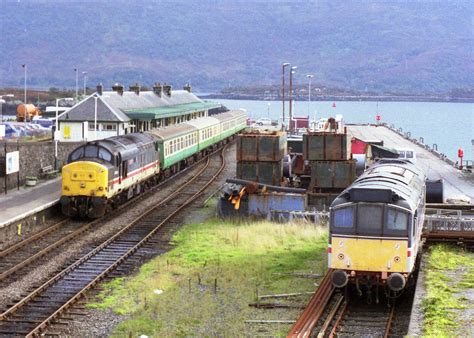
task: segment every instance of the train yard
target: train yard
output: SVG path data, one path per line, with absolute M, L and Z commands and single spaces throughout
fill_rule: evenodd
M 57 274 L 4 311 L 1 315 L 2 323 L 0 330 L 2 334 L 11 335 L 17 334 L 21 335 L 36 334 L 42 331 L 63 312 L 99 281 L 109 274 L 129 257 L 139 250 L 150 250 L 149 246 L 155 246 L 168 236 L 176 224 L 169 221 L 195 200 L 218 176 L 225 166 L 224 158 L 222 152 L 212 158 L 208 158 L 205 165 L 188 181 L 147 212 L 134 220 L 125 228 Z
M 225 178 L 221 176 L 226 166 L 225 153 L 234 158 L 235 145 L 228 145 L 172 176 L 151 187 L 134 198 L 110 209 L 105 215 L 95 220 L 61 219 L 13 244 L 7 244 L 0 253 L 0 298 L 2 302 L 0 309 L 0 335 L 36 336 L 40 334 L 55 335 L 69 335 L 68 324 L 84 314 L 84 300 L 95 295 L 101 282 L 128 274 L 154 255 L 168 251 L 172 247 L 171 240 L 174 233 L 184 221 L 188 210 L 206 195 L 213 194 Z M 339 225 L 341 232 L 329 244 L 329 269 L 288 335 L 292 337 L 337 337 L 365 335 L 389 337 L 409 334 L 409 325 L 417 274 L 413 267 L 420 238 L 426 241 L 449 241 L 471 247 L 473 240 L 473 226 L 472 207 L 464 210 L 424 209 L 423 194 L 415 196 L 407 189 L 406 198 L 417 199 L 409 208 L 403 203 L 394 208 L 395 201 L 401 201 L 405 190 L 385 200 L 384 195 L 365 197 L 350 193 L 355 205 L 376 202 L 380 207 L 380 196 L 387 205 L 381 209 L 385 220 L 393 218 L 392 228 L 384 225 L 382 242 L 395 243 L 395 250 L 408 250 L 408 256 L 400 258 L 398 253 L 383 258 L 389 261 L 388 270 L 399 265 L 408 267 L 399 274 L 390 271 L 388 276 L 395 276 L 392 282 L 384 275 L 367 274 L 367 285 L 359 286 L 357 261 L 345 260 L 345 255 L 356 257 L 356 252 L 350 246 L 348 227 L 353 227 L 356 237 L 361 234 L 358 221 L 359 214 L 349 217 L 345 210 L 342 223 L 333 228 L 335 215 L 331 214 L 330 239 Z M 433 167 L 434 157 L 420 150 L 418 160 L 425 173 L 437 175 L 446 180 L 447 196 L 450 200 L 473 200 L 472 184 L 465 182 L 463 176 L 442 165 Z M 312 196 L 319 198 L 323 194 L 337 195 L 342 192 L 342 186 L 335 189 L 334 178 L 327 183 L 312 177 L 306 181 L 311 187 Z M 281 149 L 277 146 L 276 157 L 269 160 L 257 159 L 257 176 L 267 162 L 272 164 L 273 172 L 269 180 L 270 187 L 278 184 L 280 165 L 283 174 L 285 162 L 277 158 Z M 410 182 L 412 176 L 423 177 L 411 167 L 392 160 L 387 164 L 402 167 Z M 252 161 L 243 162 L 241 153 L 236 170 L 251 175 Z M 395 297 L 387 290 L 386 285 L 397 292 L 400 277 L 407 288 Z M 348 199 L 333 205 L 333 212 L 347 208 Z M 353 135 L 366 136 L 364 128 L 351 126 Z M 333 168 L 351 162 L 344 153 L 343 159 L 337 159 Z M 324 164 L 325 158 L 312 159 L 312 169 Z M 399 135 L 389 134 L 388 142 L 398 143 Z M 382 271 L 373 259 L 374 266 L 361 271 Z M 282 187 L 282 191 L 300 192 L 300 188 Z M 423 209 L 424 231 L 422 218 L 416 219 L 416 213 Z M 341 268 L 349 282 L 339 280 Z M 382 129 L 382 135 L 388 128 L 376 128 L 376 135 Z M 265 198 L 273 198 L 264 188 Z M 414 217 L 413 226 L 406 217 Z M 407 246 L 402 242 L 407 232 Z M 419 182 L 412 182 L 417 190 Z M 379 277 L 383 280 L 379 291 Z M 232 204 L 241 204 L 237 198 Z M 391 211 L 401 214 L 390 216 Z M 387 174 L 387 182 L 393 177 Z M 378 281 L 372 285 L 371 278 Z M 383 167 L 380 172 L 389 172 Z

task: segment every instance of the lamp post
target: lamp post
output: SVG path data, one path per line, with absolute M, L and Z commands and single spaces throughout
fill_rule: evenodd
M 96 94 L 94 97 L 95 102 L 94 115 L 94 140 L 97 140 L 97 100 L 98 98 Z
M 305 76 L 309 79 L 308 90 L 308 117 L 310 113 L 310 109 L 311 93 L 311 81 L 314 76 L 314 75 L 309 74 Z
M 1 117 L 0 122 L 3 122 L 3 103 L 5 103 L 4 97 L 14 97 L 14 94 L 6 94 L 4 95 L 0 95 L 0 111 Z
M 283 126 L 285 123 L 285 67 L 289 66 L 291 64 L 286 62 L 284 63 L 282 63 L 282 110 Z
M 293 87 L 292 89 L 293 81 L 293 74 L 296 72 L 297 66 L 292 66 L 290 69 L 290 96 L 289 103 L 290 101 L 289 116 L 289 120 L 290 132 L 292 131 L 293 107 Z
M 55 128 L 54 136 L 55 144 L 55 160 L 54 167 L 55 171 L 57 169 L 58 155 L 58 144 L 59 134 L 60 136 L 58 129 L 58 118 L 59 102 L 63 100 L 66 101 L 72 101 L 75 99 L 71 98 L 57 98 L 56 101 L 56 109 Z
M 83 91 L 83 95 L 86 96 L 86 86 L 87 76 L 87 72 L 82 72 L 84 80 Z
M 76 68 L 74 68 L 75 74 L 76 85 L 75 90 L 75 98 L 77 101 L 78 95 L 78 69 Z
M 24 69 L 24 104 L 28 103 L 26 102 L 27 98 L 27 66 L 28 65 L 24 64 L 22 66 Z
M 24 69 L 24 103 L 26 106 L 27 102 L 27 64 L 23 64 L 22 66 Z M 26 123 L 28 120 L 28 111 L 25 106 L 25 116 L 24 118 Z

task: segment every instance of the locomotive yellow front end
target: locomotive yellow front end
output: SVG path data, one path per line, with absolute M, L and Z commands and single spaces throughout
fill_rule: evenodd
M 99 163 L 90 161 L 77 161 L 64 166 L 62 170 L 62 193 L 60 201 L 62 206 L 62 210 L 65 215 L 72 216 L 76 216 L 96 218 L 104 215 L 106 209 L 108 194 L 108 181 L 109 171 L 107 167 Z
M 359 277 L 359 283 L 368 285 L 373 284 L 385 284 L 393 291 L 401 291 L 405 286 L 408 277 L 412 271 L 413 267 L 413 260 L 411 256 L 411 252 L 408 247 L 408 241 L 400 239 L 374 239 L 352 238 L 341 237 L 334 235 L 331 238 L 331 243 L 328 249 L 329 253 L 329 266 L 334 270 L 333 275 L 333 282 L 335 286 L 342 287 L 346 285 L 351 279 L 355 281 Z

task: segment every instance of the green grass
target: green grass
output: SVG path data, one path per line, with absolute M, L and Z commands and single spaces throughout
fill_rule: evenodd
M 323 273 L 327 265 L 326 253 L 327 239 L 326 230 L 313 225 L 277 224 L 265 222 L 239 224 L 211 220 L 205 223 L 185 225 L 174 237 L 176 248 L 142 266 L 138 275 L 132 278 L 117 279 L 107 284 L 100 296 L 100 301 L 90 305 L 96 308 L 109 308 L 130 318 L 121 323 L 115 331 L 114 336 L 134 335 L 163 336 L 239 336 L 252 329 L 245 326 L 244 319 L 266 318 L 281 319 L 288 318 L 292 311 L 260 310 L 249 307 L 249 303 L 255 302 L 257 294 L 313 291 L 315 280 L 296 278 L 292 276 L 282 276 L 276 273 L 297 272 Z M 281 335 L 287 332 L 288 327 L 274 327 L 270 335 Z M 163 290 L 162 294 L 156 294 L 155 290 Z M 299 299 L 302 306 L 306 299 Z M 295 318 L 299 310 L 293 310 Z
M 452 336 L 461 326 L 461 321 L 458 315 L 460 311 L 471 305 L 467 298 L 462 295 L 463 291 L 474 286 L 474 255 L 452 246 L 444 245 L 435 245 L 430 248 L 426 277 L 426 285 L 427 297 L 423 300 L 422 305 L 425 317 L 424 324 L 425 333 L 429 336 Z

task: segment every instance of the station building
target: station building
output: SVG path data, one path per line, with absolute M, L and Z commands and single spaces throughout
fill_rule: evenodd
M 142 91 L 138 84 L 129 87 L 129 91 L 125 91 L 122 85 L 116 84 L 112 87 L 112 91 L 103 91 L 102 85 L 98 85 L 95 93 L 89 96 L 58 117 L 58 141 L 65 142 L 88 141 L 136 132 L 141 132 L 160 127 L 178 123 L 201 117 L 208 116 L 209 110 L 219 108 L 221 104 L 210 102 L 205 102 L 192 93 L 190 85 L 184 86 L 183 90 L 173 90 L 170 85 L 155 83 L 151 91 Z

